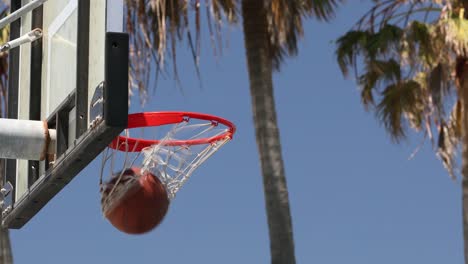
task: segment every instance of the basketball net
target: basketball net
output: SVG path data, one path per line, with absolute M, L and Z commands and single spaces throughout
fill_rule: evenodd
M 215 137 L 226 133 L 230 128 L 216 122 L 201 120 L 193 120 L 191 119 L 172 125 L 164 138 L 159 141 L 159 143 L 145 148 L 140 152 L 135 152 L 132 150 L 121 151 L 111 148 L 107 148 L 103 153 L 103 160 L 100 179 L 101 193 L 106 192 L 105 197 L 103 194 L 102 207 L 103 214 L 115 207 L 122 198 L 136 186 L 137 179 L 125 180 L 123 176 L 124 170 L 133 166 L 137 165 L 141 167 L 141 176 L 148 172 L 156 176 L 166 188 L 169 200 L 172 200 L 180 189 L 187 181 L 196 169 L 224 145 L 232 139 L 227 137 L 209 143 L 195 144 L 187 144 L 173 143 L 184 141 Z M 104 173 L 109 177 L 115 176 L 119 171 L 120 173 L 116 182 L 109 187 L 103 181 Z M 128 139 L 131 130 L 128 129 L 123 132 Z M 117 143 L 127 147 L 126 141 Z M 115 169 L 119 163 L 123 165 L 117 171 Z

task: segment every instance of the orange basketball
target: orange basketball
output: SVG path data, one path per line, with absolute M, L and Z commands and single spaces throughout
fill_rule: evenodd
M 126 192 L 113 208 L 105 213 L 105 217 L 110 221 L 112 225 L 121 231 L 130 234 L 142 234 L 150 231 L 160 224 L 168 211 L 169 203 L 169 199 L 165 187 L 157 177 L 149 172 L 145 172 L 142 176 L 140 169 L 135 167 L 125 170 L 119 184 L 123 184 L 127 180 L 133 178 L 132 180 L 137 179 L 136 187 Z M 108 183 L 108 189 L 113 187 L 117 180 L 119 173 Z M 103 198 L 109 193 L 103 192 Z

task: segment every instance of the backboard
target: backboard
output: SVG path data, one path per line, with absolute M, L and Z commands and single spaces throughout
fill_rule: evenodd
M 48 155 L 43 161 L 7 160 L 6 170 L 7 180 L 15 187 L 7 200 L 11 207 L 3 212 L 3 225 L 9 228 L 20 228 L 26 223 L 105 148 L 127 126 L 128 104 L 128 35 L 123 32 L 123 0 L 48 0 L 41 6 L 10 25 L 10 39 L 14 39 L 36 28 L 42 28 L 43 38 L 10 51 L 8 107 L 8 118 L 46 121 L 49 129 L 55 129 L 57 136 L 54 155 Z M 12 12 L 32 1 L 30 0 L 11 0 Z

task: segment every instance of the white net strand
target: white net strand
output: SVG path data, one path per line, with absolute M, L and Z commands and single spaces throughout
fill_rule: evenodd
M 131 168 L 140 155 L 140 152 L 136 152 L 130 160 L 131 153 L 138 147 L 138 142 L 133 148 L 132 152 L 129 152 L 128 145 L 127 141 L 121 143 L 117 139 L 117 146 L 124 145 L 126 149 L 124 152 L 123 164 L 123 169 L 119 173 L 117 180 L 112 184 L 112 188 L 109 190 L 107 184 L 103 184 L 103 177 L 106 164 L 110 159 L 110 176 L 114 175 L 119 172 L 114 171 L 114 165 L 118 156 L 117 154 L 117 150 L 108 148 L 103 152 L 103 158 L 100 176 L 100 189 L 101 193 L 106 193 L 105 197 L 103 197 L 102 204 L 102 210 L 104 214 L 109 211 L 112 210 L 125 195 L 129 191 L 137 186 L 137 179 L 133 178 L 127 178 L 124 184 L 120 184 L 127 168 Z M 128 128 L 124 132 L 128 139 L 129 133 Z
M 193 145 L 188 145 L 172 146 L 167 143 L 181 138 L 176 136 L 183 132 L 188 131 L 194 132 L 203 128 L 204 129 L 188 139 L 204 138 L 218 136 L 228 131 L 228 129 L 216 129 L 217 125 L 212 123 L 198 124 L 188 124 L 188 122 L 183 122 L 174 127 L 160 143 L 144 149 L 143 151 L 144 157 L 142 171 L 148 171 L 157 176 L 165 186 L 168 193 L 169 199 L 173 199 L 178 191 L 196 169 L 222 146 L 231 139 L 227 137 L 224 139 L 205 144 Z
M 176 150 L 174 146 L 154 145 L 143 150 L 145 156 L 142 171 L 148 171 L 157 176 L 165 186 L 168 193 L 169 199 L 173 199 L 180 188 L 189 178 L 196 169 L 222 146 L 231 139 L 227 138 L 226 139 L 208 144 L 205 147 L 200 153 L 191 151 L 192 147 L 186 148 L 180 147 Z

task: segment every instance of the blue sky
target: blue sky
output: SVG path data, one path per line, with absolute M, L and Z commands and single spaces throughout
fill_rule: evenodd
M 343 78 L 335 61 L 333 40 L 346 31 L 366 9 L 365 1 L 349 1 L 339 11 L 335 20 L 328 24 L 309 20 L 305 26 L 305 38 L 301 41 L 299 57 L 288 59 L 274 79 L 279 124 L 290 197 L 296 247 L 297 262 L 329 264 L 340 263 L 372 264 L 417 263 L 462 263 L 461 196 L 459 183 L 451 180 L 427 143 L 413 160 L 407 159 L 422 140 L 417 135 L 400 145 L 392 145 L 388 136 L 371 113 L 366 113 L 360 103 L 359 92 L 354 82 Z M 206 30 L 204 34 L 201 64 L 203 88 L 199 87 L 186 45 L 181 45 L 178 63 L 185 94 L 181 96 L 170 79 L 160 82 L 144 111 L 167 110 L 181 110 L 211 113 L 230 119 L 237 125 L 238 131 L 233 140 L 197 170 L 175 199 L 164 222 L 154 231 L 142 236 L 128 236 L 114 229 L 101 215 L 98 190 L 99 158 L 92 163 L 33 219 L 23 229 L 11 231 L 15 263 L 111 263 L 115 264 L 126 263 L 269 263 L 269 246 L 261 176 L 253 127 L 241 25 L 230 29 L 228 47 L 221 58 L 213 58 Z M 133 104 L 132 111 L 139 111 L 137 104 Z

